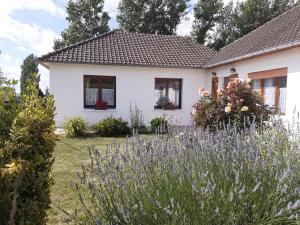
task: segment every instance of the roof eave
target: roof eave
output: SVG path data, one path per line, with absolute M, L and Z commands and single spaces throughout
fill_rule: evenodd
M 46 64 L 77 64 L 90 65 L 109 66 L 119 66 L 136 67 L 140 67 L 159 68 L 169 68 L 188 69 L 206 69 L 202 66 L 176 66 L 168 65 L 170 66 L 154 65 L 149 65 L 131 64 L 127 64 L 109 63 L 100 63 L 82 62 L 64 62 L 60 61 L 42 60 L 38 60 L 39 63 L 48 69 L 50 69 L 50 67 Z
M 272 54 L 277 52 L 300 46 L 300 40 L 299 42 L 295 42 L 288 44 L 279 46 L 272 48 L 267 49 L 250 54 L 245 55 L 231 59 L 223 61 L 219 63 L 204 65 L 203 69 L 210 69 L 225 65 L 237 62 L 244 60 L 253 58 L 258 57 L 264 55 Z

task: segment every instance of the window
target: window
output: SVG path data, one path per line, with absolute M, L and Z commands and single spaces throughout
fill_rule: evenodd
M 84 76 L 84 107 L 87 108 L 94 108 L 96 103 L 98 100 L 107 102 L 107 108 L 116 108 L 116 77 L 104 76 L 86 76 L 88 75 Z
M 287 76 L 281 76 L 283 77 L 278 77 L 262 79 L 257 79 L 252 81 L 252 88 L 256 90 L 260 90 L 261 92 L 265 97 L 265 103 L 271 107 L 273 107 L 276 113 L 283 114 L 285 114 L 286 110 L 286 98 L 287 80 Z
M 181 92 L 182 80 L 180 79 L 174 79 L 156 78 L 155 81 L 155 109 L 180 109 L 181 107 Z
M 228 86 L 229 82 L 230 82 L 236 78 L 238 78 L 238 74 L 231 74 L 230 76 L 226 77 L 224 77 L 223 87 L 226 88 Z

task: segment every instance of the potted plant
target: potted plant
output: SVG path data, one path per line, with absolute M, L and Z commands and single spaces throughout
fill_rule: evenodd
M 107 102 L 106 101 L 98 100 L 97 101 L 95 105 L 95 109 L 98 110 L 107 110 Z

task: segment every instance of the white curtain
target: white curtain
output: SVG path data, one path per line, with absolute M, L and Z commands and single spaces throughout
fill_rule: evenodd
M 261 80 L 253 80 L 252 83 L 252 89 L 255 90 L 260 90 L 261 88 Z
M 86 95 L 85 104 L 88 105 L 95 105 L 96 102 L 98 98 L 98 88 L 86 88 Z
M 266 104 L 270 106 L 270 107 L 274 107 L 275 103 L 275 79 L 271 78 L 269 78 L 264 80 L 264 94 L 266 102 Z
M 102 89 L 102 101 L 106 101 L 110 106 L 114 105 L 114 89 Z

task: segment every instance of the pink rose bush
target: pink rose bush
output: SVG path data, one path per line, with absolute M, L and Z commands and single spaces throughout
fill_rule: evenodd
M 248 126 L 253 122 L 259 125 L 263 121 L 267 120 L 270 113 L 269 107 L 265 105 L 264 98 L 260 93 L 251 89 L 251 80 L 247 79 L 246 81 L 242 82 L 238 79 L 233 80 L 223 89 L 218 91 L 217 96 L 215 97 L 211 95 L 206 91 L 202 90 L 201 99 L 193 106 L 192 117 L 196 126 L 205 128 L 206 129 L 215 130 L 229 124 L 235 124 L 239 127 Z

